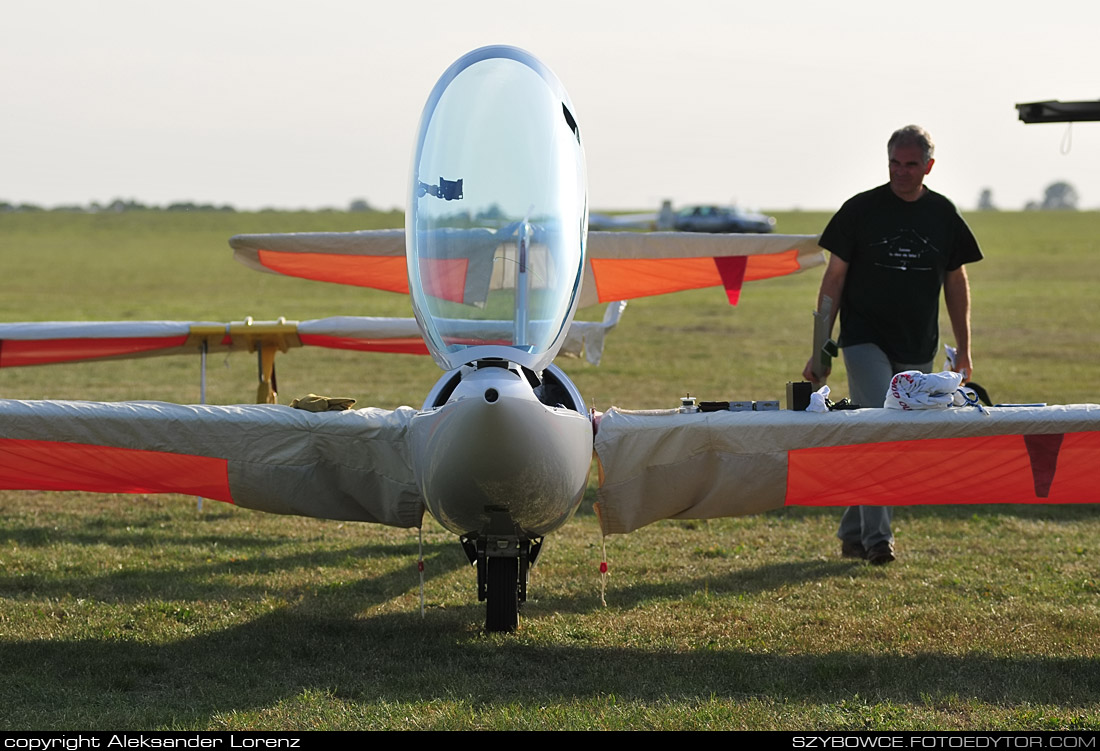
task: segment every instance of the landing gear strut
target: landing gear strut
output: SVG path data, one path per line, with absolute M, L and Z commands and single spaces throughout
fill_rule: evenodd
M 526 602 L 529 571 L 541 550 L 542 538 L 532 541 L 486 537 L 478 538 L 463 536 L 460 541 L 469 559 L 477 568 L 478 600 L 486 602 L 486 632 L 512 632 L 518 627 L 518 614 L 520 603 Z

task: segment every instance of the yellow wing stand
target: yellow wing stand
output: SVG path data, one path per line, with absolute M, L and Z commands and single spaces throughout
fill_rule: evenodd
M 278 396 L 275 377 L 275 354 L 285 352 L 293 346 L 301 346 L 301 341 L 298 337 L 298 321 L 288 321 L 282 317 L 275 321 L 256 321 L 250 316 L 242 321 L 233 321 L 227 324 L 195 324 L 191 326 L 187 341 L 188 346 L 196 346 L 204 355 L 212 350 L 218 350 L 228 343 L 235 349 L 248 346 L 248 352 L 255 352 L 260 384 L 256 386 L 256 405 L 274 405 Z M 204 362 L 204 378 L 207 372 Z
M 256 321 L 250 316 L 244 320 L 232 322 L 226 325 L 215 325 L 197 324 L 192 326 L 187 345 L 199 348 L 204 354 L 211 349 L 211 343 L 230 342 L 233 349 L 247 348 L 248 353 L 257 353 L 258 380 L 256 404 L 277 404 L 277 381 L 275 373 L 275 358 L 278 352 L 287 352 L 290 348 L 305 346 L 299 336 L 299 321 L 287 321 L 283 316 L 274 321 Z M 351 408 L 355 403 L 355 399 L 339 397 L 327 397 L 310 394 L 300 399 L 294 399 L 290 406 L 314 412 L 341 411 Z
M 298 321 L 287 321 L 283 316 L 274 321 L 255 321 L 251 316 L 242 321 L 235 321 L 228 324 L 196 324 L 191 326 L 187 346 L 198 348 L 204 355 L 210 351 L 225 348 L 227 344 L 233 349 L 247 348 L 248 353 L 257 353 L 258 369 L 258 382 L 256 402 L 260 404 L 277 404 L 277 384 L 275 372 L 275 358 L 277 353 L 287 351 L 292 347 L 303 346 L 298 334 Z M 203 372 L 205 378 L 205 362 Z

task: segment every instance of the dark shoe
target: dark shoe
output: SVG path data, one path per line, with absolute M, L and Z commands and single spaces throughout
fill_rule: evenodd
M 883 541 L 871 547 L 866 553 L 864 557 L 871 565 L 885 565 L 895 560 L 893 544 L 887 541 Z
M 862 559 L 866 557 L 866 551 L 864 547 L 860 542 L 842 541 L 841 554 L 842 558 L 853 558 Z

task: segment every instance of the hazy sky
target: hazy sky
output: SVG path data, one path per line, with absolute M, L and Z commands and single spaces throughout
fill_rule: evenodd
M 378 3 L 348 0 L 192 0 L 180 3 L 128 0 L 0 1 L 0 200 L 53 205 L 130 198 L 157 205 L 179 200 L 233 204 L 239 208 L 344 206 L 358 196 L 383 209 L 403 205 L 415 126 L 428 91 L 446 67 L 467 50 L 487 44 L 513 44 L 536 54 L 556 72 L 573 99 L 588 159 L 591 205 L 596 208 L 649 208 L 667 196 L 676 203 L 733 201 L 764 208 L 833 209 L 851 194 L 886 181 L 885 141 L 892 130 L 911 121 L 928 127 L 937 143 L 936 164 L 927 183 L 968 209 L 975 205 L 981 188 L 990 187 L 998 207 L 1020 208 L 1056 179 L 1074 184 L 1084 207 L 1100 208 L 1100 122 L 1073 125 L 1069 153 L 1063 154 L 1066 124 L 1022 125 L 1013 104 L 1044 99 L 1100 99 L 1100 1 L 1074 0 L 987 3 L 937 0 L 906 4 L 869 0 L 821 2 L 718 2 L 457 0 Z

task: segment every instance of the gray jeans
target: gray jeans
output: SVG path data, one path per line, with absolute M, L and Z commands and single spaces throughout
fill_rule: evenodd
M 861 344 L 845 347 L 842 351 L 848 375 L 849 399 L 863 407 L 882 408 L 889 385 L 894 375 L 907 370 L 932 371 L 933 362 L 917 363 L 902 363 L 890 360 L 878 346 L 873 344 Z M 847 508 L 842 517 L 837 535 L 840 540 L 847 542 L 860 542 L 866 550 L 883 541 L 894 542 L 891 528 L 892 506 L 853 506 Z M 858 467 L 853 467 L 851 471 L 858 471 Z

